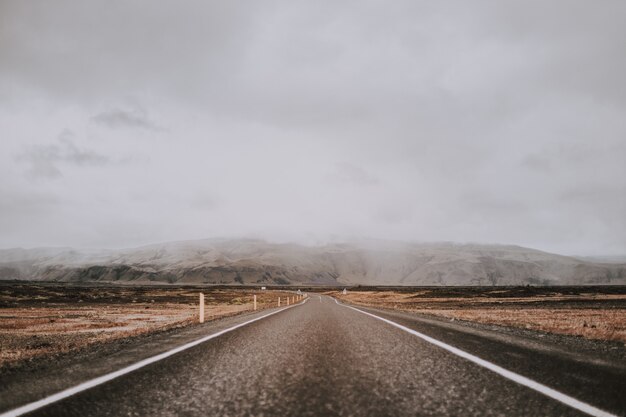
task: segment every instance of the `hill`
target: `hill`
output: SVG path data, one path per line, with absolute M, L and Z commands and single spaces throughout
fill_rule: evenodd
M 183 283 L 250 284 L 391 285 L 419 286 L 424 285 L 551 285 L 626 284 L 626 263 L 604 263 L 553 254 L 519 246 L 445 243 L 414 243 L 366 241 L 314 246 L 269 243 L 261 240 L 238 240 L 210 239 L 208 240 L 173 242 L 119 250 L 79 250 L 68 248 L 0 249 L 0 279 L 88 282 L 92 281 L 145 283 L 150 282 Z

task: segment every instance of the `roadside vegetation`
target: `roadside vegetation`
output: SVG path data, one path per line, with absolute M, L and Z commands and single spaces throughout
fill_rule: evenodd
M 361 289 L 349 290 L 345 295 L 338 291 L 332 291 L 327 294 L 351 304 L 419 313 L 455 320 L 463 320 L 481 323 L 516 327 L 552 333 L 579 336 L 592 339 L 626 342 L 626 287 L 620 287 L 519 287 L 497 288 L 481 287 L 456 288 L 449 287 L 443 288 L 404 290 L 374 290 L 370 291 Z
M 218 318 L 253 310 L 253 294 L 257 295 L 257 309 L 276 307 L 278 297 L 293 296 L 293 293 L 277 291 L 263 291 L 251 288 L 244 289 L 172 287 L 129 287 L 80 286 L 22 283 L 2 283 L 0 287 L 0 367 L 42 356 L 71 352 L 94 344 L 192 325 L 198 322 L 199 291 L 205 293 L 205 320 L 209 321 Z

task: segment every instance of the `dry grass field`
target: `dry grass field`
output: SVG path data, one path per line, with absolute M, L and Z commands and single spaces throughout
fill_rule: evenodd
M 0 285 L 0 366 L 41 356 L 69 352 L 93 344 L 190 325 L 198 321 L 198 300 L 200 290 L 205 294 L 205 320 L 209 320 L 253 310 L 253 295 L 257 294 L 258 310 L 276 306 L 278 297 L 293 296 L 293 293 L 247 289 L 172 288 L 160 287 L 105 287 L 95 286 L 85 287 L 24 284 Z
M 339 292 L 328 293 L 341 300 L 357 305 L 385 308 L 426 314 L 458 320 L 464 320 L 482 323 L 516 327 L 560 334 L 580 336 L 591 339 L 619 341 L 626 343 L 626 292 L 618 287 L 613 291 L 598 292 L 582 287 L 577 291 L 570 288 L 566 291 L 555 289 L 525 291 L 519 288 L 501 288 L 466 291 L 460 289 L 447 291 L 426 289 L 413 291 L 350 291 L 345 296 Z

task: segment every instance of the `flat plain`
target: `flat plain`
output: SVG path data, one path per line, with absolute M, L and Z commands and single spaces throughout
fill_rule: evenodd
M 257 309 L 264 309 L 277 306 L 277 297 L 285 298 L 294 294 L 283 291 L 260 291 L 258 287 L 240 289 L 222 288 L 148 286 L 116 286 L 90 285 L 82 286 L 46 283 L 5 283 L 0 284 L 0 368 L 14 365 L 40 357 L 71 353 L 91 345 L 189 326 L 197 323 L 199 293 L 203 292 L 205 296 L 205 319 L 209 320 L 239 314 L 253 309 L 253 296 L 257 294 Z
M 391 289 L 379 288 L 354 288 L 344 294 L 340 291 L 332 291 L 327 293 L 341 300 L 356 305 L 418 313 L 450 319 L 511 327 L 565 335 L 579 336 L 589 339 L 626 342 L 626 286 L 603 286 L 601 287 L 493 287 L 395 288 Z

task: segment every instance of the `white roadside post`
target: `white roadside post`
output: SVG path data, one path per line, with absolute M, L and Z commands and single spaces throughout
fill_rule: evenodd
M 204 295 L 205 294 L 201 293 L 199 295 L 199 323 L 204 323 L 205 315 L 204 309 L 205 305 L 204 300 Z
M 254 295 L 254 310 L 257 310 L 257 297 L 258 296 Z
M 278 307 L 282 306 L 281 305 L 280 297 L 278 297 Z

